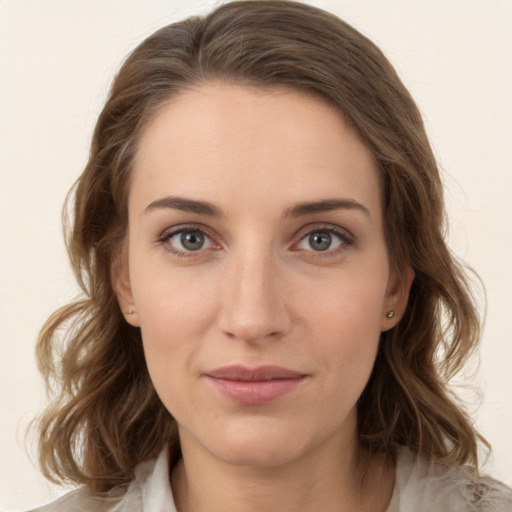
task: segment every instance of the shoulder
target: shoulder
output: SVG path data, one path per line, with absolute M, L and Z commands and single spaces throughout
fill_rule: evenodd
M 139 484 L 134 480 L 126 490 L 115 493 L 108 497 L 98 497 L 90 495 L 85 488 L 77 489 L 66 494 L 60 498 L 48 504 L 29 511 L 27 512 L 140 512 L 143 510 L 142 505 L 142 498 Z
M 29 511 L 30 512 L 109 512 L 114 510 L 115 504 L 119 502 L 119 498 L 99 498 L 91 496 L 85 489 L 81 488 L 70 492 L 53 502 Z
M 135 478 L 128 487 L 106 498 L 95 497 L 91 495 L 83 488 L 72 491 L 61 498 L 47 505 L 34 509 L 28 512 L 147 512 L 176 512 L 169 482 L 169 462 L 167 450 L 163 450 L 158 458 L 141 463 L 135 468 Z
M 512 512 L 512 490 L 503 484 L 489 477 L 477 477 L 471 469 L 463 467 L 448 467 L 437 464 L 430 464 L 420 458 L 415 458 L 412 453 L 407 450 L 402 450 L 399 455 L 397 465 L 395 491 L 388 512 L 429 512 L 433 510 L 442 510 L 446 512 Z

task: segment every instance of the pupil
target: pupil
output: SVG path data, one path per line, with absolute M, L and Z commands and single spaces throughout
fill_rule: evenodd
M 201 249 L 204 243 L 204 237 L 201 233 L 195 232 L 190 232 L 181 234 L 181 243 L 184 248 L 191 251 L 195 251 Z
M 331 235 L 327 233 L 313 233 L 309 238 L 311 247 L 315 250 L 320 251 L 325 251 L 330 247 L 332 239 Z

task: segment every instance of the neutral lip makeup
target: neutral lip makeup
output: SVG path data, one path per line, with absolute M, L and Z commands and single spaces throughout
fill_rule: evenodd
M 249 368 L 239 365 L 232 365 L 210 371 L 204 374 L 214 388 L 227 398 L 237 403 L 247 405 L 261 405 L 272 402 L 291 392 L 306 378 L 307 374 L 282 367 L 269 365 L 255 368 Z

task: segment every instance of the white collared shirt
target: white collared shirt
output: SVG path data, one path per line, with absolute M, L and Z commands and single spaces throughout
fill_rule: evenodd
M 404 448 L 399 453 L 397 463 L 395 488 L 387 512 L 512 512 L 512 489 L 488 477 L 475 481 L 470 471 L 464 468 L 447 468 L 441 465 L 429 464 L 420 458 L 416 459 L 410 451 Z M 157 459 L 145 462 L 137 466 L 134 479 L 123 496 L 106 500 L 92 497 L 83 489 L 72 491 L 51 504 L 36 509 L 30 512 L 177 512 L 172 493 L 169 476 L 168 452 L 164 450 Z

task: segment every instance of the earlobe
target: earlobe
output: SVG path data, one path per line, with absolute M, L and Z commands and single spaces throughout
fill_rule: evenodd
M 395 273 L 390 278 L 384 306 L 382 325 L 382 332 L 387 331 L 396 326 L 401 319 L 406 309 L 413 280 L 415 276 L 414 270 L 408 265 L 403 273 Z
M 111 269 L 111 283 L 120 308 L 127 322 L 134 327 L 140 327 L 139 319 L 135 308 L 134 303 L 129 276 L 128 258 L 126 249 L 123 246 L 113 258 Z

